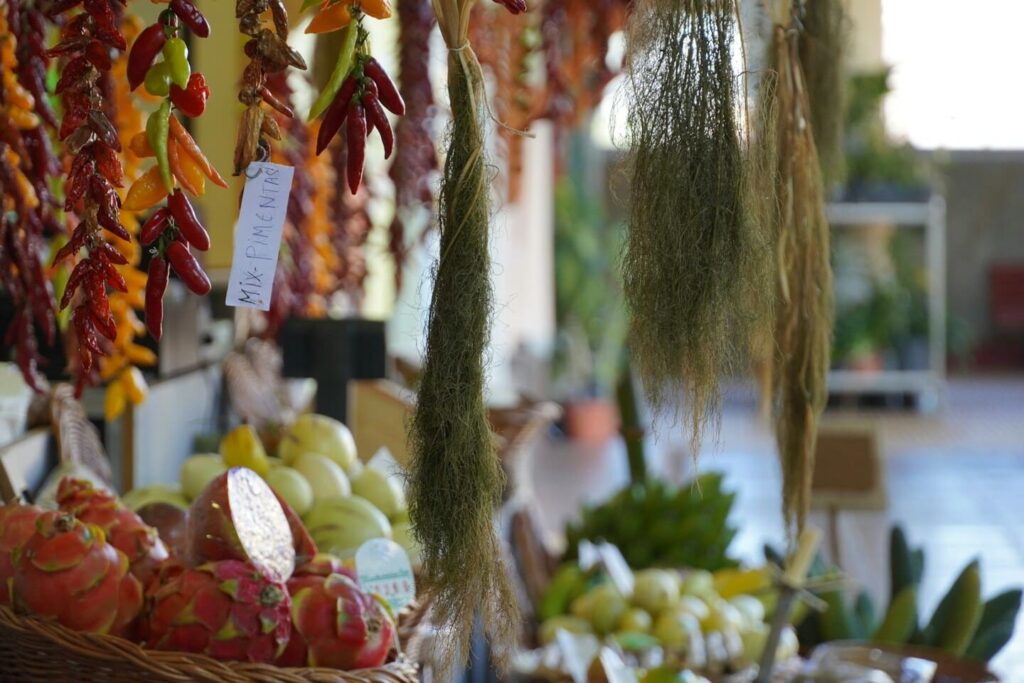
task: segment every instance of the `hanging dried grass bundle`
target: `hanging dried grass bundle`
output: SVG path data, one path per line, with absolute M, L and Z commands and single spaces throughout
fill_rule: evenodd
M 627 142 L 630 150 L 631 204 L 627 242 L 623 262 L 625 294 L 631 313 L 631 349 L 650 401 L 657 411 L 675 410 L 679 402 L 691 430 L 691 447 L 696 457 L 707 425 L 717 426 L 720 376 L 728 372 L 748 336 L 746 330 L 763 318 L 770 284 L 765 233 L 754 228 L 745 197 L 745 163 L 736 80 L 732 64 L 732 47 L 737 26 L 734 0 L 637 0 L 629 26 Z
M 809 100 L 798 55 L 796 22 L 791 17 L 791 1 L 781 0 L 774 5 L 774 24 L 769 57 L 770 74 L 763 79 L 757 154 L 774 186 L 762 208 L 766 224 L 773 227 L 778 269 L 774 360 L 771 373 L 776 437 L 782 466 L 784 511 L 788 528 L 802 530 L 809 505 L 818 420 L 827 400 L 827 374 L 830 361 L 832 326 L 832 280 L 829 256 L 829 229 L 824 210 L 824 193 L 814 137 L 809 124 Z
M 440 28 L 448 48 L 448 86 L 453 116 L 439 200 L 440 253 L 429 314 L 425 359 L 411 434 L 414 455 L 410 475 L 410 513 L 418 540 L 422 545 L 426 588 L 434 597 L 433 617 L 444 633 L 436 654 L 442 659 L 439 680 L 449 680 L 452 667 L 467 660 L 474 616 L 478 613 L 499 657 L 514 644 L 518 626 L 517 602 L 502 559 L 492 515 L 502 496 L 503 476 L 494 448 L 484 403 L 484 352 L 488 341 L 492 300 L 488 249 L 490 185 L 486 162 L 484 132 L 487 116 L 482 72 L 467 39 L 469 14 L 474 0 L 432 0 Z
M 836 180 L 841 175 L 843 166 L 843 128 L 845 108 L 845 89 L 844 58 L 848 26 L 848 22 L 841 0 L 811 0 L 805 3 L 799 42 L 799 56 L 809 101 L 811 126 L 826 183 Z

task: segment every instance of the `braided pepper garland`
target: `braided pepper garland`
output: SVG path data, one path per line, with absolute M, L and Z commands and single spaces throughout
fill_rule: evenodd
M 392 12 L 389 0 L 340 0 L 321 7 L 306 32 L 319 33 L 344 30 L 342 45 L 335 67 L 309 114 L 310 121 L 323 116 L 317 136 L 316 153 L 321 154 L 345 123 L 346 159 L 346 173 L 349 190 L 354 194 L 359 190 L 364 168 L 366 138 L 375 128 L 380 135 L 386 160 L 394 150 L 395 136 L 385 109 L 398 116 L 405 114 L 405 104 L 397 88 L 378 61 L 369 54 L 368 33 L 363 26 L 365 15 L 380 19 L 390 18 Z
M 204 112 L 209 91 L 202 73 L 192 73 L 185 42 L 179 34 L 183 24 L 197 39 L 210 36 L 210 25 L 199 9 L 189 0 L 172 0 L 169 8 L 161 13 L 158 22 L 145 29 L 134 42 L 128 58 L 127 79 L 132 91 L 142 85 L 148 94 L 163 99 L 157 109 L 149 115 L 144 132 L 134 136 L 128 147 L 138 158 L 155 157 L 156 164 L 132 184 L 125 201 L 125 210 L 135 212 L 145 211 L 166 198 L 166 205 L 154 212 L 142 226 L 139 240 L 151 253 L 145 296 L 146 327 L 156 340 L 162 337 L 163 299 L 171 269 L 193 293 L 203 296 L 211 291 L 211 282 L 190 250 L 208 251 L 211 240 L 185 193 L 201 197 L 205 192 L 207 179 L 224 188 L 228 185 L 205 156 L 177 117 L 175 111 L 194 119 Z
M 240 32 L 251 37 L 245 46 L 245 53 L 251 60 L 244 70 L 238 99 L 246 108 L 243 113 L 236 143 L 234 159 L 234 175 L 240 175 L 253 161 L 270 159 L 269 139 L 281 140 L 281 130 L 275 118 L 267 115 L 262 105 L 266 104 L 290 119 L 292 111 L 274 96 L 266 85 L 268 75 L 285 71 L 289 66 L 302 70 L 307 68 L 302 56 L 287 44 L 289 25 L 287 12 L 282 0 L 237 0 L 236 9 Z M 275 29 L 264 28 L 261 17 L 269 8 Z
M 0 279 L 14 306 L 14 314 L 4 339 L 5 346 L 14 348 L 14 358 L 27 384 L 35 391 L 44 391 L 47 383 L 38 370 L 43 361 L 38 349 L 37 326 L 41 329 L 45 342 L 52 345 L 57 337 L 53 295 L 39 255 L 43 252 L 43 230 L 52 227 L 51 198 L 45 181 L 59 169 L 49 148 L 47 134 L 36 113 L 36 100 L 31 87 L 23 87 L 28 69 L 17 67 L 32 65 L 28 53 L 32 52 L 33 42 L 29 39 L 28 13 L 12 1 L 0 15 Z
M 107 104 L 100 84 L 103 76 L 111 70 L 113 56 L 126 48 L 126 41 L 120 30 L 117 15 L 108 0 L 56 0 L 46 12 L 53 18 L 82 6 L 84 11 L 67 18 L 62 27 L 59 42 L 47 54 L 66 59 L 54 92 L 61 97 L 64 113 L 58 135 L 72 161 L 65 183 L 65 211 L 74 213 L 79 220 L 68 241 L 55 255 L 54 264 L 74 258 L 84 249 L 69 277 L 60 304 L 61 309 L 69 307 L 81 291 L 71 316 L 78 352 L 76 394 L 80 395 L 86 383 L 91 382 L 95 357 L 106 355 L 108 343 L 117 339 L 116 325 L 110 309 L 107 287 L 124 292 L 128 286 L 115 266 L 127 265 L 127 259 L 110 241 L 110 236 L 127 242 L 132 238 L 120 221 L 121 201 L 115 189 L 122 185 L 123 171 L 118 154 L 122 149 L 117 132 L 105 110 Z

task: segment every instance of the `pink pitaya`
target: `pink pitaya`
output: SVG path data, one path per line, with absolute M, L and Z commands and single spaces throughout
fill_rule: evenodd
M 15 606 L 25 612 L 43 617 L 55 618 L 63 625 L 75 630 L 126 636 L 142 605 L 141 583 L 129 571 L 128 557 L 106 541 L 104 532 L 97 526 L 83 523 L 70 514 L 52 510 L 37 516 L 35 532 L 12 557 L 14 565 L 13 593 Z
M 35 533 L 35 522 L 38 516 L 44 511 L 40 508 L 12 502 L 0 508 L 0 605 L 11 606 L 11 584 L 13 577 L 12 553 L 20 549 L 27 540 Z
M 269 485 L 252 470 L 238 467 L 229 470 L 212 481 L 192 504 L 189 510 L 187 540 L 191 563 L 195 565 L 224 560 L 236 560 L 250 563 L 276 581 L 285 582 L 292 574 L 295 564 L 295 552 L 292 535 L 287 517 Z
M 300 517 L 290 505 L 275 491 L 271 489 L 279 503 L 287 519 L 292 536 L 295 553 L 294 566 L 298 567 L 308 562 L 319 552 L 317 546 L 305 526 Z
M 291 615 L 293 634 L 287 648 L 278 660 L 278 665 L 298 667 L 329 667 L 346 670 L 376 667 L 384 663 L 395 642 L 395 625 L 389 614 L 377 600 L 361 591 L 354 581 L 341 574 L 332 574 L 326 577 L 313 575 L 294 577 L 287 584 L 292 597 Z
M 218 659 L 271 664 L 285 649 L 291 632 L 289 596 L 285 585 L 273 580 L 250 564 L 232 559 L 205 564 L 193 569 L 185 569 L 155 591 L 148 615 L 144 644 L 154 649 L 173 650 L 206 654 Z
M 306 562 L 297 566 L 293 576 L 295 578 L 305 576 L 315 576 L 326 577 L 332 574 L 341 574 L 346 576 L 355 581 L 357 577 L 355 571 L 342 560 L 336 556 L 326 553 L 318 553 Z
M 83 522 L 99 526 L 106 534 L 109 542 L 128 557 L 132 573 L 144 584 L 150 579 L 152 573 L 160 563 L 168 558 L 168 552 L 156 529 L 145 524 L 135 512 L 125 506 L 113 495 L 106 491 L 95 488 L 91 482 L 65 477 L 58 486 L 57 502 L 61 510 L 73 514 Z

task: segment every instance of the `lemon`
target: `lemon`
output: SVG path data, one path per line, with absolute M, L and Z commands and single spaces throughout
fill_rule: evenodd
M 243 467 L 253 470 L 262 477 L 269 472 L 271 464 L 259 437 L 251 425 L 241 425 L 230 432 L 222 439 L 219 450 L 225 464 L 228 468 L 237 467 Z

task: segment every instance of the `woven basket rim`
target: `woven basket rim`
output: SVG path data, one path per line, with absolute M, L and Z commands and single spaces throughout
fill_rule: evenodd
M 110 635 L 73 631 L 52 620 L 17 613 L 9 607 L 0 605 L 0 639 L 19 643 L 24 637 L 47 641 L 52 648 L 45 654 L 55 673 L 59 669 L 61 660 L 87 659 L 99 664 L 108 664 L 113 668 L 132 668 L 138 670 L 141 681 L 143 674 L 169 680 L 191 681 L 202 680 L 230 683 L 272 682 L 277 683 L 305 683 L 327 681 L 342 683 L 415 683 L 418 679 L 418 664 L 401 655 L 395 660 L 380 667 L 348 671 L 329 668 L 284 668 L 266 664 L 220 661 L 204 655 L 181 652 L 150 650 L 126 639 Z M 419 622 L 413 628 L 419 628 Z

